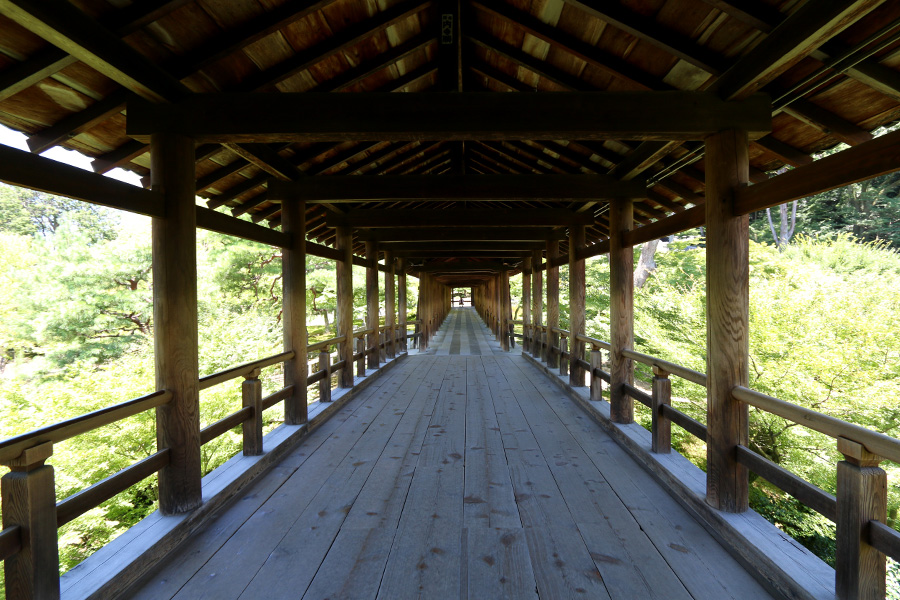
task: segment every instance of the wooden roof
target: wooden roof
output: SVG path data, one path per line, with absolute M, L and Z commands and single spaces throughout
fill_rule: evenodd
M 0 0 L 0 123 L 27 134 L 34 153 L 59 145 L 94 157 L 93 166 L 100 174 L 119 166 L 146 175 L 149 171 L 148 144 L 126 135 L 126 105 L 141 97 L 154 102 L 177 102 L 201 93 L 373 93 L 618 91 L 711 91 L 724 100 L 740 99 L 762 90 L 773 102 L 772 132 L 751 142 L 751 181 L 760 182 L 775 168 L 810 164 L 813 154 L 838 144 L 865 145 L 874 129 L 900 119 L 900 0 L 533 0 L 133 0 Z M 267 195 L 268 181 L 337 176 L 482 175 L 602 175 L 647 186 L 646 198 L 636 202 L 636 223 L 646 226 L 704 202 L 703 141 L 583 139 L 298 141 L 199 144 L 196 159 L 197 189 L 212 209 L 278 228 L 281 204 Z M 354 250 L 363 252 L 364 229 L 402 208 L 402 226 L 418 229 L 440 216 L 433 211 L 465 209 L 479 228 L 502 224 L 476 211 L 530 211 L 539 220 L 555 211 L 588 216 L 587 243 L 596 245 L 607 238 L 606 204 L 581 200 L 388 199 L 308 205 L 308 239 L 333 245 L 335 219 L 349 219 L 361 228 Z M 453 246 L 462 260 L 506 261 L 567 225 L 562 217 L 528 226 L 535 235 L 522 234 L 501 248 L 475 244 L 491 232 L 443 237 L 470 242 Z M 437 262 L 448 248 L 425 244 L 421 233 L 398 253 Z

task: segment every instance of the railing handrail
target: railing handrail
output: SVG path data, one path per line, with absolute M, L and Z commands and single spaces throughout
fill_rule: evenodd
M 172 392 L 164 389 L 125 402 L 101 409 L 51 425 L 0 441 L 0 463 L 4 463 L 18 457 L 27 449 L 47 442 L 58 443 L 71 438 L 167 403 L 172 399 Z
M 611 344 L 602 340 L 581 334 L 576 335 L 576 340 L 584 343 L 593 345 L 604 349 L 610 352 L 612 348 Z
M 320 350 L 325 348 L 331 345 L 339 344 L 345 342 L 346 336 L 342 335 L 313 344 L 307 346 L 307 351 L 308 353 Z
M 706 374 L 648 355 L 631 350 L 626 349 L 621 352 L 626 357 L 635 360 L 649 366 L 655 366 L 667 372 L 692 382 L 706 387 L 707 383 L 707 378 Z
M 794 404 L 778 399 L 742 386 L 736 386 L 731 393 L 736 399 L 834 438 L 845 438 L 863 445 L 871 452 L 896 463 L 900 463 L 900 440 L 855 424 Z
M 214 386 L 250 373 L 255 369 L 259 369 L 292 359 L 296 353 L 292 350 L 238 365 L 206 376 L 200 377 L 200 390 L 204 390 Z

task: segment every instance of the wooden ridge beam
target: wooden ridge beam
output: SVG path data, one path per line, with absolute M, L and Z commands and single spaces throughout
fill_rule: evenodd
M 249 222 L 206 208 L 197 206 L 197 226 L 201 228 L 281 248 L 289 247 L 290 238 L 287 234 Z
M 286 93 L 272 94 L 196 94 L 173 106 L 137 101 L 128 106 L 127 134 L 145 142 L 156 131 L 176 131 L 192 137 L 198 142 L 350 141 L 410 141 L 424 138 L 439 141 L 561 139 L 700 140 L 710 134 L 727 129 L 743 129 L 756 138 L 771 130 L 771 102 L 765 95 L 755 95 L 736 102 L 725 102 L 706 92 L 608 92 L 574 93 L 561 92 L 524 94 L 490 93 L 376 94 Z
M 498 272 L 506 270 L 511 270 L 514 268 L 501 262 L 485 261 L 458 261 L 456 262 L 430 262 L 416 268 L 417 272 L 425 272 L 438 274 L 447 273 L 477 272 L 481 271 Z
M 744 214 L 814 195 L 846 185 L 900 170 L 900 131 L 894 131 L 868 142 L 825 157 L 762 182 L 735 191 L 734 209 L 737 214 Z
M 80 200 L 109 207 L 145 215 L 160 217 L 164 216 L 162 198 L 160 194 L 33 154 L 6 146 L 0 144 L 0 181 L 13 185 Z
M 377 177 L 341 176 L 309 178 L 301 182 L 283 182 L 272 180 L 269 184 L 269 197 L 276 200 L 301 199 L 311 203 L 332 202 L 355 202 L 472 200 L 491 202 L 518 200 L 578 201 L 625 197 L 637 198 L 646 196 L 646 189 L 641 181 L 622 182 L 605 175 L 551 175 L 541 176 L 519 175 L 455 175 L 433 176 L 396 176 L 385 175 Z
M 448 250 L 395 250 L 394 255 L 398 258 L 459 258 L 463 259 L 478 258 L 496 259 L 505 258 L 520 258 L 531 255 L 530 251 L 501 250 L 485 251 L 463 251 L 463 252 Z
M 562 209 L 483 210 L 463 209 L 441 210 L 419 209 L 357 209 L 341 215 L 331 214 L 326 215 L 326 226 L 333 227 L 347 225 L 356 228 L 422 227 L 426 228 L 463 227 L 538 227 L 569 226 L 577 223 L 588 224 L 593 222 L 593 216 Z
M 396 252 L 439 251 L 468 252 L 511 251 L 522 252 L 545 248 L 547 242 L 481 241 L 459 241 L 455 242 L 437 241 L 400 242 L 385 242 L 379 245 L 383 249 L 388 249 Z
M 477 227 L 441 228 L 437 229 L 395 227 L 369 230 L 365 229 L 356 230 L 359 239 L 370 240 L 382 242 L 429 241 L 518 241 L 560 240 L 565 239 L 565 233 L 561 231 L 554 231 L 532 227 L 509 228 Z

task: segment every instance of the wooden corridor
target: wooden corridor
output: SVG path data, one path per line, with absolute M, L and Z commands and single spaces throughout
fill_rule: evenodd
M 148 599 L 373 598 L 458 598 L 725 599 L 769 598 L 767 592 L 612 440 L 522 356 L 486 354 L 469 356 L 411 355 L 307 437 L 299 448 L 239 496 L 219 516 L 145 578 L 129 596 Z M 475 315 L 459 309 L 444 325 L 448 329 Z M 478 335 L 486 335 L 477 320 Z
M 425 354 L 431 354 L 440 356 L 451 355 L 483 355 L 504 354 L 499 342 L 490 337 L 490 331 L 478 316 L 473 307 L 458 307 L 452 309 L 443 326 L 437 333 Z M 521 347 L 516 347 L 515 352 L 521 353 Z

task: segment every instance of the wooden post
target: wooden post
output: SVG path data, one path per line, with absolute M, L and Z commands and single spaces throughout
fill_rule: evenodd
M 421 330 L 422 334 L 419 341 L 420 345 L 420 352 L 427 350 L 428 346 L 428 342 L 429 306 L 428 302 L 429 282 L 429 275 L 423 272 L 420 277 L 418 304 L 418 315 L 421 322 Z
M 361 336 L 356 339 L 356 353 L 360 356 L 356 361 L 356 367 L 357 376 L 361 378 L 366 376 L 366 356 L 365 352 L 366 348 L 365 336 Z
M 4 464 L 12 470 L 0 479 L 0 494 L 2 498 L 2 523 L 4 529 L 19 525 L 21 538 L 21 549 L 5 561 L 5 575 L 6 597 L 11 600 L 28 599 L 58 599 L 60 595 L 55 484 L 53 466 L 43 464 L 52 454 L 52 443 L 45 443 L 26 450 L 17 458 Z
M 569 345 L 570 351 L 570 373 L 569 384 L 574 387 L 583 387 L 585 383 L 585 370 L 580 366 L 579 361 L 584 359 L 585 351 L 585 343 L 578 340 L 578 336 L 585 334 L 585 264 L 584 259 L 578 259 L 577 254 L 585 245 L 585 224 L 576 224 L 569 227 L 569 328 L 571 336 Z
M 326 347 L 319 352 L 318 359 L 319 370 L 326 372 L 323 378 L 319 383 L 319 396 L 320 402 L 331 402 L 331 356 Z
M 623 423 L 633 423 L 633 399 L 625 392 L 624 384 L 633 385 L 634 377 L 633 362 L 622 354 L 623 349 L 633 349 L 633 251 L 631 246 L 625 245 L 623 235 L 633 227 L 633 202 L 629 199 L 610 201 L 610 323 L 611 329 L 610 336 L 612 349 L 610 355 L 610 414 L 612 422 Z
M 868 543 L 868 524 L 870 520 L 886 522 L 887 484 L 886 473 L 879 466 L 882 457 L 871 453 L 863 445 L 844 438 L 837 438 L 838 449 L 845 457 L 837 466 L 836 572 L 836 597 L 841 600 L 872 600 L 886 598 L 886 563 L 885 556 Z
M 254 369 L 251 373 L 247 374 L 242 385 L 242 406 L 252 408 L 253 416 L 242 424 L 243 441 L 243 456 L 254 456 L 263 454 L 263 431 L 262 408 L 262 385 L 259 379 L 261 369 Z
M 294 358 L 284 362 L 284 386 L 293 386 L 292 395 L 284 401 L 285 423 L 293 425 L 306 423 L 308 419 L 307 402 L 308 357 L 307 350 L 308 340 L 306 320 L 306 242 L 305 201 L 283 200 L 282 205 L 282 231 L 290 236 L 290 245 L 282 250 L 283 308 L 283 338 L 285 351 L 295 351 Z
M 568 338 L 564 335 L 560 335 L 559 344 L 559 374 L 564 377 L 569 374 L 569 361 L 567 356 L 568 352 Z
M 196 229 L 194 146 L 193 139 L 176 134 L 159 134 L 151 135 L 151 177 L 153 190 L 162 192 L 166 217 L 152 219 L 153 294 L 154 298 L 154 335 L 156 370 L 156 389 L 172 391 L 173 397 L 170 402 L 156 409 L 157 447 L 170 449 L 170 462 L 160 470 L 158 481 L 160 511 L 167 515 L 190 511 L 202 504 L 199 405 L 198 319 L 197 306 Z
M 498 281 L 499 285 L 500 311 L 500 333 L 501 349 L 508 352 L 510 349 L 510 324 L 511 318 L 509 318 L 510 306 L 509 271 L 505 270 L 501 272 Z
M 366 329 L 373 330 L 367 336 L 368 364 L 369 369 L 378 369 L 380 365 L 380 354 L 377 349 L 379 318 L 379 300 L 378 249 L 375 241 L 367 240 L 365 243 L 367 264 L 366 269 L 366 296 L 367 306 Z
M 602 369 L 602 356 L 600 346 L 592 345 L 590 360 L 591 365 L 590 382 L 590 399 L 593 401 L 598 401 L 602 400 L 602 381 L 601 377 L 595 374 L 595 370 Z
M 540 250 L 534 250 L 532 258 L 532 301 L 533 305 L 532 320 L 533 337 L 531 351 L 532 355 L 536 358 L 542 357 L 542 331 L 540 328 L 543 322 L 543 292 L 541 266 L 542 258 Z
M 387 357 L 392 359 L 396 357 L 396 335 L 395 326 L 397 322 L 396 317 L 395 274 L 395 269 L 393 253 L 389 251 L 385 251 L 385 265 L 386 269 L 385 278 L 385 321 L 387 338 L 386 351 Z
M 669 405 L 671 401 L 671 382 L 667 372 L 657 367 L 653 367 L 654 376 L 652 383 L 652 399 L 651 452 L 668 454 L 671 450 L 671 422 L 661 414 L 663 405 Z
M 736 445 L 748 445 L 748 406 L 732 397 L 731 391 L 734 386 L 749 386 L 749 216 L 733 214 L 732 201 L 734 191 L 748 182 L 749 170 L 748 144 L 746 132 L 724 131 L 706 139 L 706 216 L 707 238 L 706 262 L 707 270 L 707 376 L 708 380 L 707 501 L 711 506 L 727 512 L 742 512 L 748 510 L 749 494 L 748 469 L 737 461 Z
M 531 328 L 532 320 L 531 316 L 532 312 L 531 288 L 532 266 L 532 257 L 526 257 L 523 262 L 522 283 L 523 330 L 522 352 L 531 352 L 531 346 L 532 329 Z
M 559 251 L 559 240 L 549 240 L 547 244 L 547 261 L 546 278 L 548 343 L 545 352 L 545 358 L 548 368 L 558 368 L 559 354 L 552 349 L 559 346 L 559 334 L 555 329 L 559 330 L 559 266 L 551 266 L 551 261 L 558 257 Z
M 351 388 L 353 384 L 352 356 L 353 352 L 353 299 L 352 276 L 352 231 L 350 227 L 340 225 L 336 230 L 336 248 L 342 255 L 342 259 L 337 262 L 336 275 L 337 282 L 336 291 L 337 298 L 336 327 L 339 336 L 344 336 L 344 341 L 338 345 L 338 362 L 344 361 L 345 366 L 341 371 L 338 382 L 340 388 Z
M 400 334 L 400 352 L 408 352 L 408 322 L 406 266 L 406 259 L 398 258 L 398 306 Z

